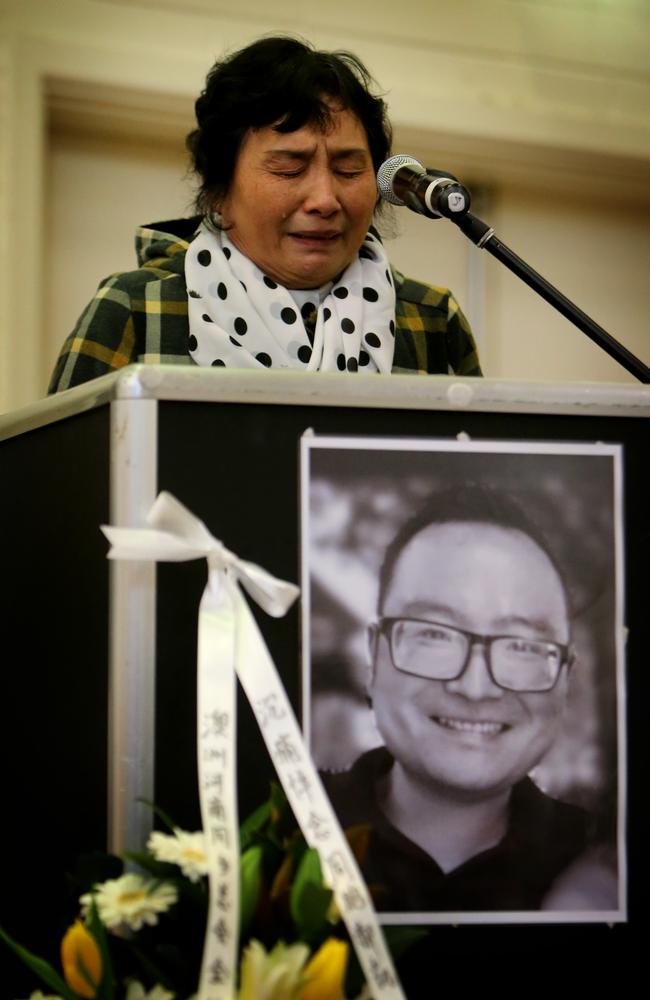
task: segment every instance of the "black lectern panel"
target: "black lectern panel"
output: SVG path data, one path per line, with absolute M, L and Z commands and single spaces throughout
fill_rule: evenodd
M 647 418 L 488 412 L 237 403 L 202 403 L 159 401 L 158 488 L 170 490 L 232 549 L 287 580 L 299 580 L 299 443 L 308 427 L 318 434 L 446 438 L 465 432 L 473 439 L 610 442 L 624 445 L 624 478 L 628 710 L 629 923 L 610 928 L 597 924 L 435 927 L 421 951 L 421 962 L 403 976 L 408 998 L 431 998 L 443 984 L 463 994 L 493 983 L 508 996 L 534 981 L 586 985 L 608 970 L 629 977 L 640 951 L 647 888 L 644 809 L 646 746 L 647 663 L 650 545 L 650 487 Z M 102 406 L 0 442 L 5 680 L 3 724 L 0 737 L 3 765 L 3 822 L 4 874 L 0 903 L 0 923 L 15 937 L 57 962 L 56 941 L 74 910 L 63 875 L 80 852 L 106 847 L 108 564 L 99 525 L 110 519 L 109 405 Z M 157 598 L 156 801 L 182 825 L 194 829 L 199 825 L 195 753 L 196 610 L 206 577 L 205 562 L 159 564 Z M 243 696 L 240 700 L 239 784 L 242 815 L 267 795 L 272 769 Z M 300 613 L 296 606 L 280 621 L 255 612 L 295 707 L 300 703 Z M 4 951 L 0 956 L 0 997 L 28 996 L 32 982 Z
M 594 974 L 597 962 L 610 969 L 633 960 L 636 950 L 635 939 L 644 923 L 645 885 L 640 829 L 643 802 L 641 773 L 647 752 L 641 715 L 648 686 L 644 652 L 648 635 L 648 585 L 646 571 L 650 555 L 650 479 L 647 471 L 647 422 L 637 419 L 444 411 L 434 412 L 224 403 L 217 406 L 161 402 L 159 420 L 159 488 L 169 490 L 194 511 L 228 547 L 286 579 L 299 581 L 299 441 L 309 427 L 317 434 L 449 438 L 465 431 L 473 439 L 624 443 L 627 623 L 630 629 L 628 664 L 629 723 L 630 923 L 609 928 L 596 924 L 434 927 L 432 940 L 421 948 L 420 963 L 404 982 L 410 998 L 430 998 L 437 953 L 464 983 L 480 983 L 486 970 L 496 964 L 515 981 L 526 982 L 532 958 L 540 959 L 536 977 L 551 969 L 581 968 L 580 981 L 584 984 Z M 199 563 L 159 568 L 157 633 L 158 637 L 157 799 L 179 822 L 193 827 L 199 823 L 195 766 L 195 672 L 197 604 L 205 581 L 205 565 Z M 242 815 L 265 798 L 273 771 L 242 695 L 240 699 L 239 784 Z M 299 705 L 299 616 L 296 609 L 278 622 L 258 613 L 258 620 L 296 709 Z
M 3 713 L 0 742 L 3 767 L 2 818 L 3 877 L 0 895 L 0 924 L 13 936 L 58 963 L 57 942 L 74 912 L 64 875 L 80 853 L 106 847 L 108 569 L 105 541 L 98 528 L 109 517 L 109 408 L 105 406 L 0 443 L 2 534 Z M 0 997 L 28 996 L 34 981 L 3 945 L 0 955 Z

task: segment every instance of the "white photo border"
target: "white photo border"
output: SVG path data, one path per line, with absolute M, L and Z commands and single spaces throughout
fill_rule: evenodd
M 303 728 L 308 747 L 311 740 L 311 642 L 312 607 L 310 554 L 312 526 L 310 499 L 313 465 L 312 458 L 318 450 L 379 452 L 383 454 L 416 452 L 494 455 L 582 456 L 609 457 L 611 462 L 614 562 L 615 569 L 614 640 L 616 663 L 617 830 L 618 888 L 618 904 L 616 908 L 603 910 L 507 911 L 384 912 L 377 914 L 383 924 L 428 924 L 577 923 L 614 923 L 627 921 L 627 865 L 625 839 L 626 815 L 626 728 L 624 596 L 623 445 L 615 443 L 556 441 L 498 440 L 472 440 L 462 433 L 457 439 L 372 437 L 339 435 L 317 435 L 310 428 L 302 435 L 300 453 L 301 571 L 302 595 L 302 693 Z

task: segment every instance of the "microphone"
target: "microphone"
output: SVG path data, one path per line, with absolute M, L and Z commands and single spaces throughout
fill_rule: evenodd
M 462 186 L 454 176 L 448 173 L 434 170 L 426 170 L 418 160 L 409 155 L 399 154 L 384 161 L 377 174 L 377 185 L 380 196 L 390 203 L 399 206 L 405 206 L 418 213 L 434 219 L 444 217 L 455 221 L 467 213 L 470 207 L 471 198 L 467 189 Z

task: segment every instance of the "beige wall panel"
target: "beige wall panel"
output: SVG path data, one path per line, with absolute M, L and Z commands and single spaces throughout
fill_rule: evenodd
M 179 144 L 150 146 L 128 139 L 87 137 L 65 132 L 53 135 L 48 160 L 45 310 L 47 317 L 47 372 L 51 368 L 56 352 L 102 276 L 134 266 L 133 233 L 136 224 L 191 213 L 192 188 L 185 172 L 185 156 Z M 450 222 L 426 220 L 399 208 L 383 227 L 391 234 L 385 243 L 393 264 L 411 276 L 452 288 L 475 324 L 481 343 L 485 373 L 494 377 L 608 380 L 632 380 L 626 373 L 486 252 L 476 249 Z M 565 206 L 552 194 L 505 186 L 481 214 L 494 225 L 498 236 L 636 354 L 650 365 L 650 336 L 646 320 L 646 273 L 650 250 L 650 212 L 614 206 L 609 209 L 599 201 L 575 199 Z M 472 262 L 485 269 L 487 310 L 473 309 L 469 273 Z
M 137 225 L 192 214 L 193 189 L 188 178 L 184 150 L 173 146 L 144 144 L 125 137 L 90 137 L 74 133 L 55 133 L 51 138 L 48 161 L 46 220 L 46 265 L 45 269 L 46 361 L 43 377 L 47 378 L 63 341 L 95 291 L 99 280 L 118 270 L 133 270 L 136 266 L 134 234 Z
M 10 265 L 11 251 L 11 234 L 8 223 L 9 212 L 11 159 L 9 145 L 6 139 L 10 133 L 11 83 L 11 49 L 7 43 L 0 43 L 0 135 L 6 138 L 0 144 L 0 221 L 4 224 L 0 225 L 0 274 L 7 274 Z M 0 278 L 0 412 L 2 412 L 2 401 L 8 397 L 8 387 L 10 356 L 8 331 L 10 327 L 10 301 L 7 295 L 1 294 L 4 289 Z
M 8 38 L 7 47 L 3 46 L 4 105 L 1 109 L 4 187 L 2 196 L 0 221 L 6 266 L 0 270 L 0 298 L 2 305 L 0 335 L 0 410 L 38 397 L 38 373 L 41 360 L 40 336 L 42 299 L 41 266 L 43 140 L 44 111 L 38 76 L 35 72 L 29 48 L 22 41 Z
M 491 219 L 504 239 L 621 339 L 634 335 L 642 356 L 645 348 L 638 258 L 626 248 L 633 246 L 646 255 L 647 207 L 650 201 L 650 65 L 650 5 L 644 0 L 457 0 L 452 6 L 440 0 L 353 0 L 333 0 L 327 5 L 311 0 L 242 0 L 237 4 L 215 0 L 0 0 L 3 85 L 0 89 L 0 116 L 9 152 L 3 165 L 6 188 L 0 197 L 6 267 L 0 270 L 0 300 L 2 304 L 0 409 L 28 402 L 40 393 L 53 341 L 60 336 L 63 319 L 42 318 L 43 296 L 34 295 L 34 287 L 55 296 L 59 275 L 45 277 L 42 259 L 44 212 L 41 202 L 44 178 L 51 175 L 42 155 L 48 106 L 70 102 L 78 121 L 85 113 L 91 132 L 102 118 L 102 128 L 156 140 L 156 122 L 166 143 L 174 139 L 214 57 L 273 29 L 301 32 L 324 48 L 348 47 L 359 52 L 387 92 L 392 115 L 401 132 L 418 140 L 395 149 L 435 151 L 425 162 L 454 170 L 473 185 L 488 185 L 504 194 Z M 444 223 L 426 224 L 414 217 L 401 222 L 406 236 L 391 249 L 392 257 L 408 271 L 453 287 L 465 299 L 468 267 L 475 270 L 476 252 Z M 490 374 L 531 374 L 529 361 L 516 334 L 533 295 L 489 258 L 480 264 L 489 278 L 486 369 Z M 571 195 L 583 189 L 597 207 L 589 224 L 578 207 L 554 216 L 544 191 L 551 177 L 569 176 Z M 140 194 L 131 202 L 123 184 L 111 217 L 130 243 L 133 223 L 142 219 Z M 640 218 L 600 215 L 612 197 L 640 204 Z M 563 345 L 550 353 L 564 358 L 571 378 L 586 370 L 581 340 L 576 356 Z M 143 175 L 141 186 L 131 177 L 134 192 L 152 190 L 155 170 L 136 166 L 132 155 L 129 169 Z M 568 263 L 554 250 L 543 251 L 560 219 Z M 527 254 L 527 228 L 516 222 L 530 213 L 542 236 Z M 607 281 L 619 288 L 625 304 L 610 318 Z M 555 318 L 543 303 L 535 304 L 544 316 L 538 322 L 551 338 Z M 597 361 L 593 377 L 619 377 L 618 366 Z M 103 183 L 127 167 L 109 165 L 110 156 L 98 170 Z M 597 233 L 606 230 L 612 261 L 605 267 Z M 106 266 L 101 261 L 83 298 L 90 294 Z M 568 276 L 582 265 L 592 282 Z M 125 215 L 120 219 L 118 201 L 125 202 Z M 620 179 L 630 186 L 622 198 Z
M 409 49 L 426 47 L 434 51 L 462 52 L 473 49 L 519 61 L 523 51 L 532 59 L 571 62 L 588 67 L 617 68 L 625 62 L 630 72 L 647 70 L 647 62 L 638 23 L 649 17 L 645 0 L 454 0 L 453 5 L 444 0 L 403 0 L 398 4 L 391 0 L 331 0 L 327 5 L 310 0 L 274 0 L 271 13 L 278 27 L 330 32 L 334 26 L 344 27 L 345 36 L 352 41 L 385 39 Z M 224 19 L 238 18 L 261 22 L 268 19 L 270 11 L 267 0 L 242 0 L 236 7 L 222 0 L 104 0 L 104 6 L 145 10 L 180 12 L 196 17 L 210 15 Z
M 646 111 L 650 83 L 646 56 L 650 30 L 650 12 L 646 6 L 584 0 L 560 4 L 527 0 L 459 0 L 451 7 L 442 0 L 407 0 L 397 6 L 387 0 L 334 0 L 325 6 L 313 0 L 278 0 L 271 8 L 260 0 L 243 0 L 237 5 L 201 0 L 61 0 L 5 0 L 13 30 L 28 36 L 47 74 L 154 88 L 164 92 L 196 93 L 207 66 L 225 49 L 244 44 L 266 31 L 279 30 L 302 32 L 322 46 L 356 48 L 389 93 L 394 116 L 412 126 L 456 131 L 599 148 L 602 143 L 602 124 L 607 123 L 609 145 L 620 152 L 650 151 L 650 139 Z
M 545 195 L 513 189 L 502 192 L 490 217 L 499 238 L 650 367 L 650 328 L 647 317 L 647 276 L 650 257 L 650 210 L 608 206 L 599 201 L 574 201 L 563 204 L 550 192 Z M 635 379 L 493 258 L 488 257 L 487 275 L 490 352 L 485 374 L 514 378 L 627 381 Z

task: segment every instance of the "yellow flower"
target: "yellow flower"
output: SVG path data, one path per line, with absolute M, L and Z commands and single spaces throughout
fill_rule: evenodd
M 305 985 L 300 994 L 300 1000 L 344 1000 L 343 988 L 348 956 L 348 944 L 334 938 L 329 938 L 313 956 L 304 969 Z
M 70 987 L 83 998 L 94 998 L 102 976 L 102 964 L 100 952 L 97 943 L 81 921 L 77 920 L 73 926 L 66 932 L 61 944 L 61 958 L 65 980 Z M 93 985 L 88 980 L 86 976 L 90 979 Z

